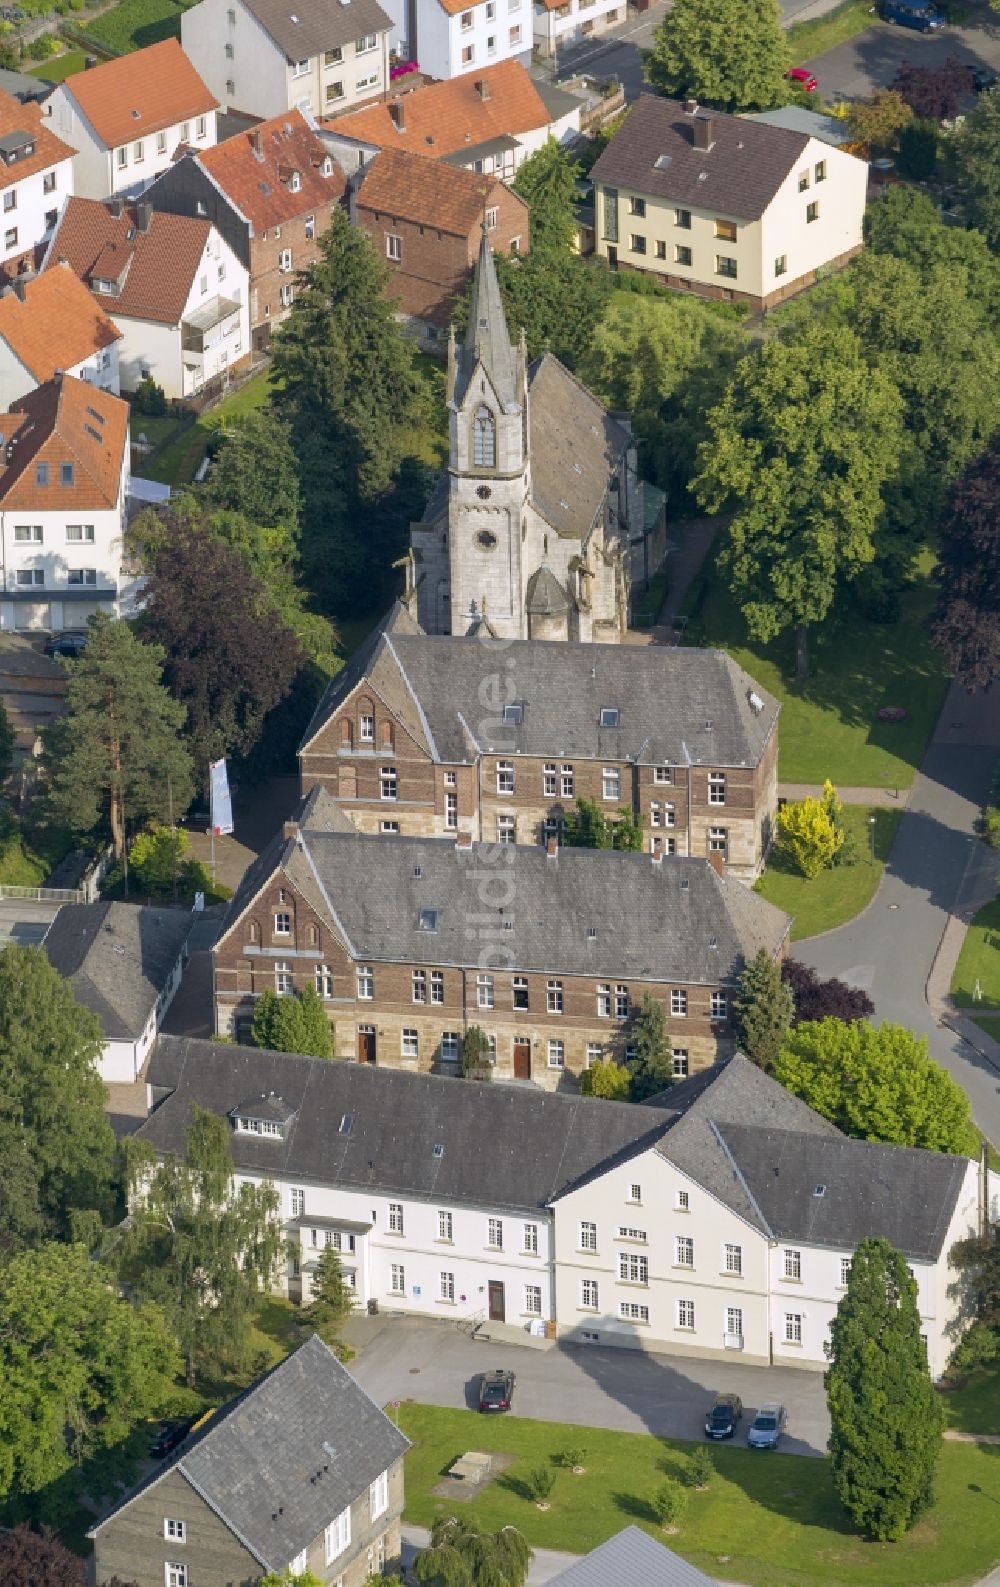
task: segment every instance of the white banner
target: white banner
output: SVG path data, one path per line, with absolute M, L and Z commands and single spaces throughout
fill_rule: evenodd
M 215 836 L 232 834 L 234 830 L 231 799 L 225 758 L 210 764 L 211 830 Z

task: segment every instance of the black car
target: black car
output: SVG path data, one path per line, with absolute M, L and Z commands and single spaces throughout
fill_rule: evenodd
M 44 653 L 51 656 L 78 657 L 86 647 L 89 635 L 86 631 L 76 631 L 70 630 L 51 635 L 45 642 Z
M 479 1412 L 507 1411 L 511 1409 L 516 1380 L 514 1372 L 504 1369 L 496 1369 L 483 1374 L 480 1382 L 479 1399 Z
M 709 1438 L 718 1440 L 732 1437 L 743 1414 L 742 1402 L 738 1395 L 732 1394 L 720 1394 L 716 1398 L 706 1418 L 705 1431 Z
M 988 68 L 973 69 L 972 80 L 974 91 L 978 94 L 990 92 L 996 87 L 998 79 L 996 73 Z
M 168 1421 L 163 1424 L 158 1435 L 150 1446 L 149 1453 L 152 1458 L 162 1459 L 173 1453 L 184 1441 L 193 1427 L 196 1417 Z

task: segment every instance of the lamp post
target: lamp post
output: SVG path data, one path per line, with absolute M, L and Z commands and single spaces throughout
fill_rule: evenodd
M 875 859 L 875 843 L 876 817 L 873 813 L 869 818 L 870 858 L 870 863 L 874 865 Z

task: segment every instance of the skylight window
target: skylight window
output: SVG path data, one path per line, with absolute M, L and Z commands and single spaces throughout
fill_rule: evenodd
M 820 1184 L 815 1187 L 813 1194 L 815 1198 L 823 1197 L 826 1192 L 826 1188 L 825 1184 Z
M 600 726 L 608 728 L 618 727 L 620 722 L 620 713 L 618 708 L 607 707 L 600 710 Z
M 503 722 L 520 726 L 523 721 L 523 706 L 519 703 L 515 704 L 511 704 L 503 706 Z
M 438 928 L 439 911 L 435 908 L 420 908 L 418 922 L 418 929 L 422 931 L 435 932 Z
M 439 1160 L 444 1157 L 444 1144 L 438 1143 L 433 1146 L 433 1157 Z
M 354 1111 L 343 1114 L 339 1127 L 339 1133 L 346 1136 L 350 1135 L 352 1131 L 355 1118 Z

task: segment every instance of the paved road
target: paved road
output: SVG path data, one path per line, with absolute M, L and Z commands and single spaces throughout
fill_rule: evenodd
M 422 1319 L 380 1317 L 374 1327 L 366 1328 L 366 1319 L 351 1320 L 346 1333 L 355 1347 L 368 1338 L 351 1369 L 379 1405 L 401 1398 L 452 1408 L 475 1408 L 481 1371 L 499 1365 L 511 1365 L 517 1373 L 516 1414 L 536 1419 L 688 1439 L 702 1439 L 704 1414 L 716 1392 L 738 1392 L 749 1410 L 768 1400 L 780 1400 L 788 1407 L 790 1434 L 782 1448 L 789 1453 L 822 1455 L 828 1438 L 828 1421 L 821 1374 L 780 1368 L 751 1367 L 725 1362 L 699 1362 L 612 1348 L 558 1346 L 545 1350 L 517 1346 L 475 1343 L 451 1324 Z
M 900 65 L 906 61 L 937 68 L 951 56 L 973 67 L 987 66 L 1000 71 L 1000 34 L 996 14 L 980 0 L 970 8 L 967 22 L 960 26 L 949 26 L 939 33 L 928 36 L 880 22 L 821 56 L 804 63 L 818 76 L 822 98 L 828 102 L 866 98 L 877 88 L 887 86 L 892 82 Z
M 1000 750 L 1000 696 L 968 696 L 953 686 L 904 813 L 879 892 L 866 912 L 841 929 L 796 945 L 796 956 L 826 975 L 835 975 L 867 990 L 875 1003 L 877 1018 L 896 1021 L 927 1036 L 932 1053 L 968 1091 L 976 1121 L 993 1142 L 1000 1142 L 1000 1073 L 955 1034 L 937 1024 L 926 1002 L 926 984 L 950 911 L 967 917 L 995 894 L 1000 859 L 972 833 Z

